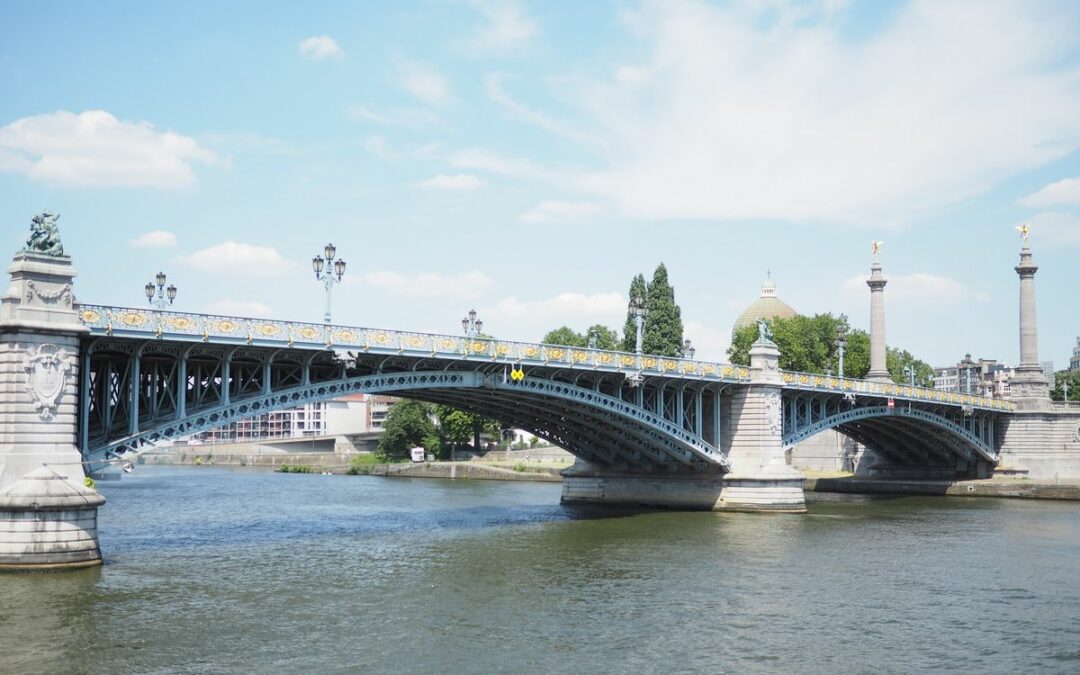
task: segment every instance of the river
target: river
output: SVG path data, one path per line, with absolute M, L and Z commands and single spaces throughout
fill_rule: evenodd
M 773 515 L 622 511 L 560 506 L 560 485 L 284 474 L 245 470 L 141 466 L 121 481 L 98 484 L 109 503 L 99 512 L 104 567 L 64 574 L 0 575 L 0 671 L 12 673 L 511 673 L 763 673 L 1080 672 L 1080 503 L 931 497 L 872 498 L 813 495 L 808 515 Z

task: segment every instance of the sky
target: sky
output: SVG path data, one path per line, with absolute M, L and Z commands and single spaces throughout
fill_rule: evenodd
M 332 241 L 348 269 L 333 293 L 334 323 L 454 334 L 472 307 L 494 337 L 536 341 L 556 326 L 623 325 L 630 279 L 665 262 L 697 358 L 722 360 L 736 316 L 755 299 L 768 269 L 781 298 L 801 313 L 844 312 L 856 327 L 868 328 L 871 241 L 883 241 L 888 342 L 940 367 L 971 356 L 1018 361 L 1018 224 L 1030 223 L 1037 285 L 1040 358 L 1065 368 L 1080 329 L 1080 2 L 862 2 L 838 0 L 632 1 L 421 0 L 396 2 L 6 2 L 0 3 L 0 240 L 13 254 L 24 243 L 34 213 L 57 211 L 63 243 L 77 269 L 76 296 L 82 302 L 145 307 L 144 284 L 160 269 L 178 288 L 176 310 L 321 322 L 325 295 L 310 260 Z

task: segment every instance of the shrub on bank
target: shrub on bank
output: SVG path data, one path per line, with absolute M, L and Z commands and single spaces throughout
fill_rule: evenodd
M 285 473 L 303 473 L 307 474 L 314 473 L 318 473 L 315 468 L 307 465 L 293 465 L 283 464 L 275 470 L 278 472 Z

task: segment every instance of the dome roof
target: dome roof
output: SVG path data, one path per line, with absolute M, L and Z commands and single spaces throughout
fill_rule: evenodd
M 762 284 L 760 297 L 740 314 L 733 327 L 733 332 L 743 327 L 754 325 L 759 319 L 790 318 L 798 314 L 795 310 L 778 298 L 776 294 L 776 285 L 771 279 L 771 275 L 767 274 L 767 278 Z

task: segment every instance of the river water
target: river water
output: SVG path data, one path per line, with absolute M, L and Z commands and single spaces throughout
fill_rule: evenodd
M 285 474 L 214 468 L 139 467 L 135 474 L 99 486 L 109 501 L 99 515 L 105 566 L 67 574 L 0 575 L 0 671 L 14 673 L 262 673 L 271 672 L 560 673 L 735 672 L 903 673 L 960 670 L 971 672 L 1080 672 L 1080 504 L 992 499 L 815 497 L 806 516 L 622 511 L 561 506 L 559 485 Z

